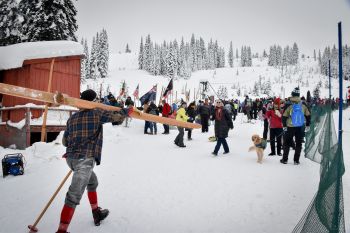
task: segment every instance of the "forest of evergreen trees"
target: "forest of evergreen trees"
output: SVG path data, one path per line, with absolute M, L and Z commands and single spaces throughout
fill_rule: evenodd
M 85 58 L 82 59 L 81 66 L 81 80 L 89 79 L 106 78 L 108 74 L 109 52 L 109 47 L 107 31 L 103 28 L 102 31 L 94 36 L 92 40 L 92 44 L 90 54 L 89 52 L 89 48 L 87 43 L 87 39 L 82 38 L 81 43 L 84 48 L 84 52 Z
M 211 39 L 207 46 L 203 38 L 196 39 L 194 35 L 192 35 L 191 40 L 186 43 L 182 37 L 180 45 L 176 40 L 159 44 L 152 42 L 150 34 L 145 39 L 145 41 L 141 38 L 138 61 L 139 61 L 139 69 L 145 70 L 154 75 L 162 75 L 170 77 L 190 77 L 192 72 L 199 70 L 220 68 L 221 67 L 225 67 L 225 52 L 224 48 L 219 46 L 217 41 L 213 42 Z
M 331 62 L 331 77 L 336 78 L 338 77 L 339 63 L 338 65 L 339 56 L 339 52 L 338 48 L 334 45 L 332 48 L 329 46 L 326 47 L 321 56 L 321 52 L 319 49 L 318 54 L 318 58 L 317 58 L 321 73 L 328 76 L 329 74 L 329 59 Z M 349 80 L 350 78 L 350 48 L 348 45 L 344 45 L 342 50 L 343 56 L 342 55 L 343 61 L 343 76 L 344 78 Z M 316 61 L 316 51 L 314 51 L 314 58 Z
M 71 0 L 54 1 L 50 0 L 22 0 L 18 2 L 17 0 L 8 0 L 4 1 L 0 1 L 0 46 L 4 46 L 24 42 L 46 41 L 59 40 L 66 40 L 77 41 L 76 35 L 77 27 L 76 16 L 77 12 L 74 5 Z
M 180 46 L 176 40 L 159 44 L 152 42 L 150 34 L 145 38 L 145 42 L 142 37 L 141 39 L 138 59 L 139 65 L 139 69 L 148 71 L 150 74 L 157 75 L 162 75 L 170 77 L 190 77 L 192 72 L 199 70 L 207 70 L 224 67 L 227 60 L 229 67 L 234 67 L 234 59 L 238 60 L 241 67 L 248 67 L 252 66 L 252 58 L 259 58 L 259 53 L 253 54 L 250 46 L 242 46 L 240 56 L 237 48 L 235 57 L 234 55 L 233 46 L 231 41 L 226 61 L 225 53 L 225 49 L 211 39 L 207 46 L 202 37 L 196 39 L 193 33 L 189 42 L 185 42 L 183 38 L 181 39 Z M 295 65 L 298 63 L 299 51 L 297 44 L 295 42 L 292 47 L 286 46 L 282 51 L 282 47 L 278 45 L 271 46 L 269 56 L 264 49 L 261 57 L 268 57 L 268 66 L 280 66 Z

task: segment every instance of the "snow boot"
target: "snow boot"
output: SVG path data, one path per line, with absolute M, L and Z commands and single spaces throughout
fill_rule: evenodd
M 102 220 L 104 220 L 109 214 L 109 210 L 107 209 L 101 209 L 99 206 L 97 209 L 93 210 L 92 211 L 93 216 L 94 220 L 95 226 L 99 226 Z
M 289 163 L 288 162 L 288 161 L 282 159 L 281 158 L 280 163 L 285 164 Z

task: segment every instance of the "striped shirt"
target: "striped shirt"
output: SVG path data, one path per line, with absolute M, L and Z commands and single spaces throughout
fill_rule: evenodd
M 68 158 L 79 159 L 84 159 L 88 157 L 94 157 L 97 165 L 99 165 L 101 160 L 101 155 L 103 140 L 103 124 L 110 122 L 117 122 L 122 123 L 125 117 L 124 112 L 114 112 L 101 110 L 97 109 L 89 110 L 84 109 L 79 111 L 71 116 L 68 120 L 66 129 L 64 135 L 63 143 L 66 147 L 66 154 Z

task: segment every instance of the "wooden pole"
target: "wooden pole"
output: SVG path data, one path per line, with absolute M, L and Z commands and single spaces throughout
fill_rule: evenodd
M 163 85 L 162 88 L 159 100 L 158 107 L 161 103 L 163 94 L 164 90 L 164 89 Z
M 52 202 L 55 198 L 60 190 L 63 186 L 67 179 L 68 179 L 72 172 L 72 170 L 70 170 L 62 181 L 59 186 L 56 190 L 52 196 L 49 201 L 41 212 L 40 214 L 33 225 L 29 225 L 28 227 L 31 231 L 29 232 L 36 232 L 38 231 L 36 227 L 39 222 L 47 210 L 49 206 L 50 206 Z
M 41 134 L 41 141 L 44 142 L 45 142 L 47 137 L 46 136 L 46 123 L 47 119 L 48 109 L 49 104 L 47 102 L 45 105 L 45 109 L 43 119 L 42 129 Z M 50 69 L 49 77 L 48 88 L 48 92 L 51 92 L 52 80 L 53 69 L 55 60 L 55 58 L 53 58 L 51 62 Z

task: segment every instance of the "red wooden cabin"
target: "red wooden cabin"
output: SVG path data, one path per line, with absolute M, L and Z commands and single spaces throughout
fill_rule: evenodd
M 47 91 L 48 89 L 50 66 L 52 59 L 55 59 L 52 80 L 51 92 L 59 91 L 67 94 L 73 97 L 80 97 L 80 70 L 81 58 L 83 54 L 82 46 L 78 42 L 64 41 L 51 41 L 49 42 L 32 42 L 15 45 L 0 47 L 0 82 L 39 90 Z M 37 105 L 44 105 L 44 103 L 0 94 L 0 102 L 3 108 L 1 119 L 3 123 L 9 121 L 14 122 L 18 122 L 26 118 L 26 108 L 6 111 L 6 107 L 11 107 L 33 103 Z M 0 145 L 7 146 L 11 142 L 5 142 L 4 135 L 9 136 L 16 136 L 13 132 L 9 134 L 10 130 L 8 130 L 9 126 L 2 124 L 0 127 Z M 43 110 L 34 109 L 30 109 L 31 114 L 31 118 L 37 118 L 41 117 Z M 51 127 L 48 125 L 48 132 L 54 128 L 55 132 L 62 130 L 62 127 Z M 23 141 L 23 137 L 13 140 L 13 144 L 24 144 L 18 142 L 19 139 Z M 34 141 L 26 138 L 26 147 Z

